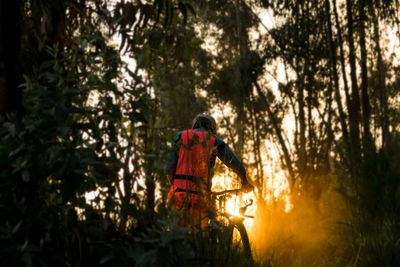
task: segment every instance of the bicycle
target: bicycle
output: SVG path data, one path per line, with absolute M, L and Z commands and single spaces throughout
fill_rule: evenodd
M 244 254 L 245 260 L 250 266 L 253 260 L 249 238 L 244 223 L 244 218 L 253 218 L 255 217 L 247 214 L 246 213 L 247 208 L 253 204 L 253 200 L 246 202 L 242 202 L 244 205 L 239 208 L 238 213 L 240 214 L 231 214 L 226 211 L 226 203 L 229 198 L 235 197 L 235 201 L 241 201 L 241 195 L 242 193 L 240 189 L 233 189 L 217 192 L 211 192 L 211 198 L 212 210 L 214 214 L 210 214 L 210 222 L 208 228 L 210 235 L 212 245 L 211 246 L 215 254 L 221 253 L 227 255 L 223 263 L 228 264 L 233 248 Z M 235 241 L 234 239 L 235 228 L 237 231 L 237 237 Z M 228 244 L 225 251 L 223 251 L 226 244 Z M 218 251 L 222 248 L 222 251 Z

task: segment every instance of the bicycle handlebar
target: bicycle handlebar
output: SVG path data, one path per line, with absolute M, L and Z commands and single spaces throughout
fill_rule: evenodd
M 235 193 L 235 194 L 243 192 L 242 191 L 242 189 L 227 189 L 229 190 L 225 190 L 217 192 L 212 192 L 212 194 L 216 195 L 214 196 L 219 196 L 221 195 Z
M 237 194 L 245 192 L 241 189 L 227 189 L 229 190 L 225 190 L 217 192 L 211 192 L 211 193 L 216 199 L 220 199 L 221 197 L 222 196 L 230 194 Z M 239 210 L 240 215 L 244 217 L 250 218 L 254 218 L 254 216 L 245 214 L 247 207 L 251 206 L 253 204 L 253 200 L 251 198 L 249 203 L 244 203 L 244 206 L 240 207 Z

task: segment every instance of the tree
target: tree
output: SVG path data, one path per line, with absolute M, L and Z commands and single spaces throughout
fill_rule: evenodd
M 19 72 L 20 68 L 18 60 L 20 55 L 21 45 L 21 30 L 20 17 L 21 1 L 0 1 L 0 15 L 1 19 L 0 24 L 1 25 L 0 32 L 0 96 L 0 115 L 4 115 L 11 112 L 22 113 L 22 93 L 19 85 L 22 81 L 22 77 Z

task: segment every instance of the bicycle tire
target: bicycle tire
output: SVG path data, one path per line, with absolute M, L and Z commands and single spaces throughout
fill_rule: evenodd
M 240 240 L 243 246 L 243 248 L 246 259 L 253 263 L 253 259 L 251 249 L 251 247 L 247 231 L 243 223 L 244 222 L 233 222 L 234 226 L 238 231 L 240 235 Z

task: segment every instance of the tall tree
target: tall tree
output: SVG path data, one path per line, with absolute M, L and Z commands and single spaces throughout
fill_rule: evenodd
M 346 0 L 346 6 L 347 28 L 347 39 L 349 50 L 350 73 L 351 79 L 351 99 L 349 109 L 350 136 L 350 140 L 352 149 L 352 157 L 353 163 L 360 162 L 361 157 L 360 138 L 360 133 L 359 129 L 360 121 L 360 101 L 359 90 L 357 82 L 356 55 L 354 40 L 353 21 L 353 4 L 351 0 Z
M 370 115 L 371 111 L 368 88 L 368 79 L 367 58 L 367 54 L 365 30 L 366 19 L 367 21 L 365 10 L 366 6 L 364 0 L 358 0 L 358 7 L 359 19 L 358 23 L 359 27 L 359 39 L 361 59 L 360 61 L 361 69 L 361 85 L 360 85 L 362 100 L 363 124 L 363 147 L 364 151 L 368 153 L 374 146 L 370 130 Z
M 19 60 L 21 47 L 21 12 L 22 8 L 21 1 L 18 0 L 14 1 L 2 1 L 0 3 L 0 97 L 0 115 L 4 115 L 8 113 L 14 112 L 18 114 L 22 113 L 22 89 L 20 85 L 22 81 L 21 69 Z
M 383 61 L 381 45 L 380 44 L 381 39 L 380 34 L 380 30 L 379 17 L 376 13 L 380 11 L 379 3 L 376 4 L 377 10 L 371 1 L 369 4 L 369 11 L 372 15 L 373 29 L 373 37 L 375 45 L 375 51 L 377 59 L 377 65 L 379 85 L 380 112 L 380 122 L 381 126 L 382 138 L 381 142 L 384 149 L 386 149 L 390 141 L 389 125 L 388 114 L 388 97 L 387 92 L 385 66 Z
M 327 22 L 328 35 L 329 39 L 331 72 L 333 82 L 334 86 L 335 96 L 335 100 L 338 106 L 339 120 L 341 125 L 342 135 L 345 146 L 347 153 L 350 153 L 351 150 L 350 145 L 346 117 L 342 102 L 342 97 L 340 93 L 339 82 L 339 75 L 337 69 L 337 51 L 336 44 L 333 38 L 333 28 L 331 18 L 331 12 L 330 1 L 326 0 L 325 3 Z

